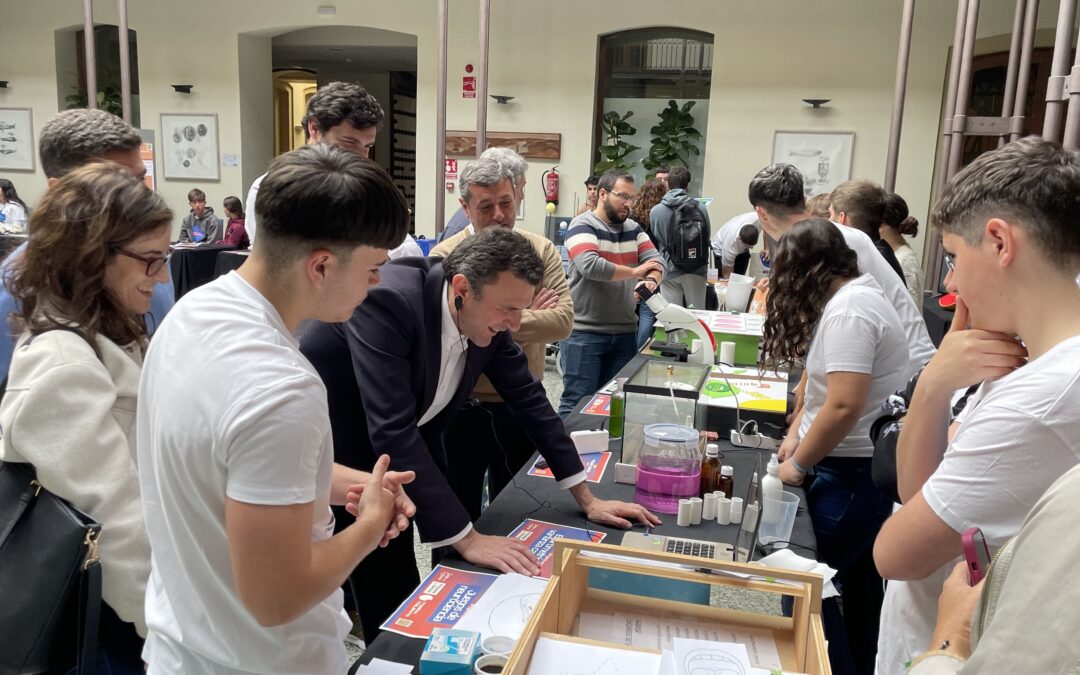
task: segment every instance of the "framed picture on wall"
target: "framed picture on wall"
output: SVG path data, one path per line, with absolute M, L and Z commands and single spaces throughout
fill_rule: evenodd
M 0 170 L 31 171 L 35 170 L 34 136 L 32 114 L 31 108 L 0 108 Z
M 167 179 L 202 180 L 220 180 L 220 165 L 217 114 L 212 113 L 161 113 L 161 139 L 160 148 L 163 165 L 163 177 Z
M 803 173 L 804 189 L 807 196 L 831 192 L 836 186 L 850 179 L 855 135 L 853 131 L 793 131 L 777 130 L 774 134 L 772 162 L 793 164 Z

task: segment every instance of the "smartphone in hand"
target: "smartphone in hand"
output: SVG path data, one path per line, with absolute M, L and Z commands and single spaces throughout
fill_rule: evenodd
M 989 551 L 984 535 L 978 527 L 973 527 L 962 533 L 961 538 L 969 576 L 969 585 L 974 586 L 985 577 L 991 562 Z

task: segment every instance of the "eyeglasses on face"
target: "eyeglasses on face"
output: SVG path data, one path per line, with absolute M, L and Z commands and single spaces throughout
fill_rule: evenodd
M 947 252 L 944 252 L 943 255 L 944 261 L 948 270 L 951 272 L 955 270 L 955 254 Z
M 163 256 L 146 257 L 131 252 L 121 248 L 116 248 L 116 252 L 127 257 L 134 259 L 145 264 L 146 266 L 145 272 L 147 276 L 155 276 L 171 258 L 172 251 Z
M 623 192 L 617 192 L 609 191 L 608 195 L 609 194 L 618 197 L 622 200 L 628 203 L 634 203 L 637 199 L 637 195 L 631 195 L 627 193 Z

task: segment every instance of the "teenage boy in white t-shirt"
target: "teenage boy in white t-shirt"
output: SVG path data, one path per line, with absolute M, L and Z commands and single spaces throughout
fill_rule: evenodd
M 146 603 L 148 634 L 143 655 L 151 673 L 302 673 L 341 674 L 348 668 L 342 639 L 352 624 L 343 611 L 341 585 L 361 559 L 404 529 L 415 510 L 400 486 L 412 480 L 412 472 L 386 472 L 389 457 L 381 456 L 370 475 L 335 465 L 325 386 L 292 335 L 303 320 L 345 321 L 365 298 L 389 249 L 403 239 L 408 221 L 407 204 L 384 171 L 375 164 L 332 145 L 309 145 L 274 159 L 255 201 L 262 232 L 249 259 L 239 270 L 185 295 L 157 332 L 145 360 L 140 388 L 137 426 L 140 479 L 152 556 Z M 348 502 L 357 520 L 333 537 L 334 521 L 329 506 Z M 192 358 L 194 345 L 205 345 L 209 336 L 215 345 Z
M 1080 154 L 1032 136 L 981 156 L 950 180 L 931 218 L 941 230 L 948 266 L 946 286 L 959 296 L 951 330 L 918 381 L 897 447 L 898 490 L 904 505 L 883 525 L 873 552 L 879 572 L 889 581 L 881 619 L 877 671 L 882 675 L 903 675 L 906 661 L 939 644 L 929 645 L 943 581 L 962 553 L 961 532 L 979 526 L 993 551 L 1017 533 L 1026 514 L 1048 487 L 1080 460 L 1080 289 L 1076 286 L 1080 265 Z M 950 397 L 954 391 L 983 382 L 955 429 L 949 430 Z

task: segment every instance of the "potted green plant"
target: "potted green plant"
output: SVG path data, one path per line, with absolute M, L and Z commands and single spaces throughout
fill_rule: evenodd
M 608 170 L 614 169 L 627 172 L 635 162 L 627 162 L 627 156 L 633 152 L 642 148 L 623 140 L 623 136 L 633 136 L 638 130 L 626 121 L 634 114 L 631 110 L 620 116 L 617 111 L 609 111 L 602 116 L 601 124 L 605 139 L 604 144 L 598 149 L 602 159 L 596 163 L 594 170 L 596 174 L 601 174 Z
M 650 132 L 653 136 L 648 156 L 642 160 L 642 164 L 646 169 L 651 170 L 662 165 L 671 165 L 676 164 L 689 165 L 691 155 L 700 155 L 698 144 L 702 135 L 694 126 L 694 118 L 690 111 L 696 102 L 688 101 L 680 107 L 675 100 L 669 100 L 667 106 L 658 113 L 661 122 L 651 128 Z

